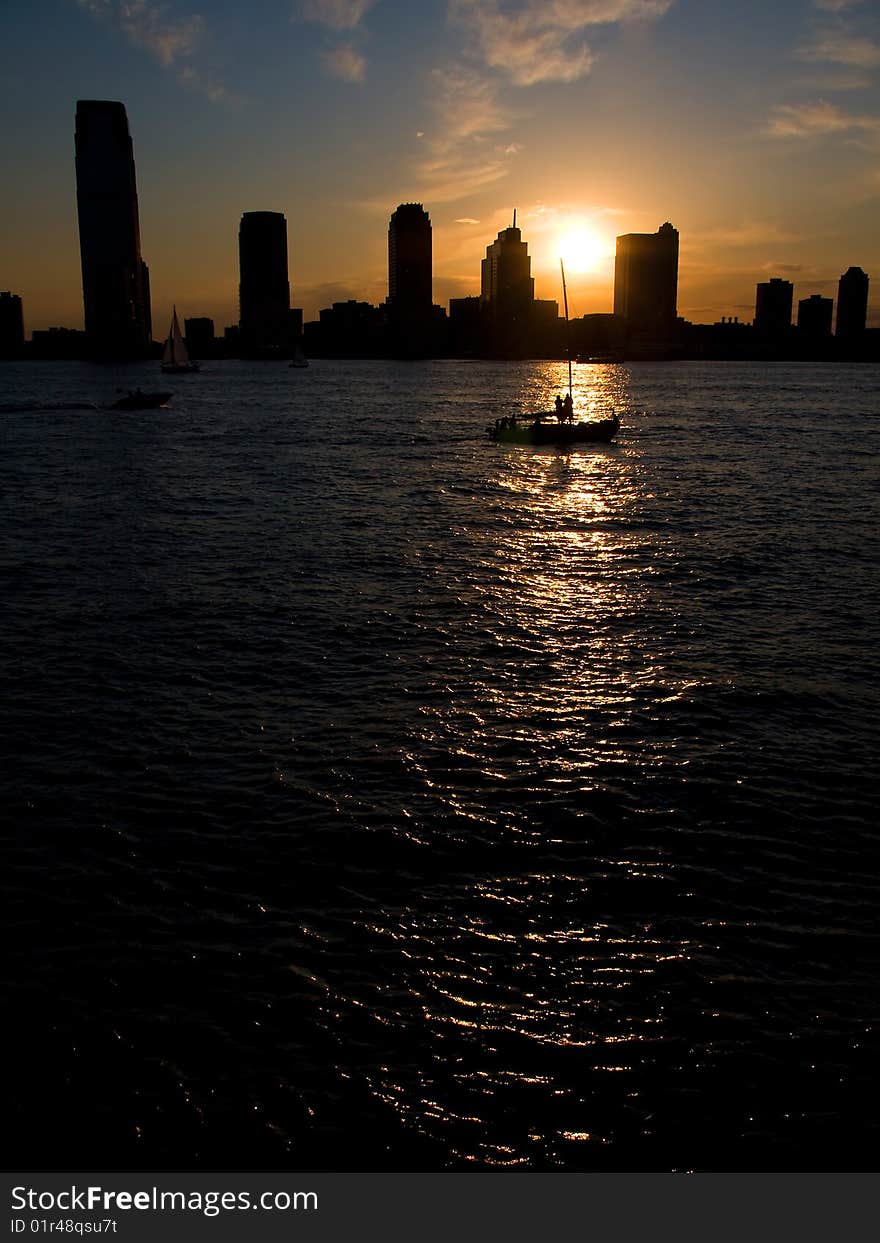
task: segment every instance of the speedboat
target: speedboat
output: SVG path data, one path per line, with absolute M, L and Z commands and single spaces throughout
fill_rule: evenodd
M 112 404 L 111 409 L 123 411 L 150 409 L 162 407 L 172 398 L 171 392 L 143 392 L 138 389 L 129 393 Z

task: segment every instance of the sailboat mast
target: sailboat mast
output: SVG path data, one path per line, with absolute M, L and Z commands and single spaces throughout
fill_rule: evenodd
M 569 395 L 572 396 L 572 366 L 570 340 L 569 317 L 566 282 L 563 261 L 560 257 L 560 264 L 562 279 L 566 328 L 566 346 L 568 361 L 569 391 Z

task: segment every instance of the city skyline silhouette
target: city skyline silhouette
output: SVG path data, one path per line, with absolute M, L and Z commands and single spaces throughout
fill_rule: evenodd
M 396 203 L 422 202 L 433 223 L 435 303 L 479 293 L 479 261 L 516 206 L 529 245 L 538 298 L 556 298 L 559 244 L 571 233 L 586 235 L 593 247 L 592 269 L 569 274 L 573 314 L 611 312 L 615 237 L 628 232 L 647 233 L 669 218 L 682 235 L 678 312 L 695 323 L 752 316 L 756 281 L 779 275 L 796 283 L 799 296 L 833 295 L 840 275 L 855 263 L 869 273 L 880 269 L 877 234 L 878 30 L 869 6 L 778 5 L 770 15 L 756 4 L 636 3 L 592 6 L 593 17 L 547 18 L 541 28 L 535 5 L 427 5 L 414 16 L 402 4 L 264 5 L 250 27 L 233 6 L 221 2 L 203 16 L 186 4 L 140 6 L 141 18 L 125 20 L 120 5 L 50 0 L 41 19 L 26 11 L 6 15 L 8 129 L 2 140 L 4 164 L 13 170 L 12 191 L 2 203 L 3 245 L 1 287 L 23 295 L 28 329 L 82 325 L 75 210 L 70 179 L 70 106 L 76 98 L 119 99 L 125 102 L 137 153 L 143 251 L 150 263 L 155 324 L 165 324 L 175 301 L 186 315 L 212 317 L 219 326 L 237 321 L 236 227 L 246 210 L 281 211 L 288 221 L 293 301 L 309 320 L 335 301 L 385 298 L 387 220 Z M 36 99 L 27 86 L 38 64 L 53 67 Z
M 838 281 L 837 327 L 832 335 L 834 300 L 816 292 L 798 300 L 797 320 L 792 328 L 793 284 L 779 277 L 757 283 L 754 321 L 724 316 L 713 325 L 693 324 L 678 314 L 679 232 L 668 220 L 654 233 L 630 233 L 616 236 L 612 313 L 583 315 L 570 324 L 567 295 L 563 322 L 557 300 L 537 298 L 528 245 L 515 221 L 499 231 L 480 264 L 480 294 L 449 300 L 448 309 L 433 302 L 433 226 L 421 202 L 400 203 L 389 218 L 387 292 L 379 306 L 355 299 L 337 301 L 304 324 L 302 308 L 291 306 L 287 218 L 281 212 L 245 211 L 239 225 L 239 316 L 218 338 L 211 316 L 184 316 L 184 324 L 193 326 L 200 357 L 289 358 L 294 355 L 419 358 L 462 355 L 482 358 L 573 357 L 587 362 L 699 357 L 780 357 L 877 358 L 877 332 L 866 332 L 870 277 L 852 264 Z M 34 332 L 26 345 L 22 296 L 5 290 L 0 303 L 0 357 L 61 357 L 111 361 L 150 357 L 154 352 L 149 270 L 141 255 L 136 165 L 126 109 L 121 101 L 77 100 L 75 130 L 77 211 L 82 277 L 84 331 L 60 326 Z M 589 266 L 596 253 L 594 236 L 568 234 L 557 245 L 575 267 Z

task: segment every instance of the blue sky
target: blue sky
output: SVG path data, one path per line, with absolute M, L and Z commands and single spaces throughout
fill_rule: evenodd
M 243 210 L 279 210 L 288 215 L 293 299 L 311 315 L 337 297 L 385 297 L 388 216 L 399 201 L 422 200 L 434 223 L 435 301 L 478 291 L 480 257 L 515 207 L 532 254 L 539 296 L 558 297 L 556 257 L 562 236 L 579 231 L 595 241 L 593 269 L 572 275 L 573 313 L 610 310 L 613 237 L 672 221 L 681 231 L 680 311 L 694 321 L 753 314 L 755 281 L 779 274 L 796 281 L 796 297 L 834 292 L 840 272 L 857 263 L 872 275 L 872 309 L 880 282 L 880 7 L 871 0 L 564 0 L 257 0 L 246 5 L 225 0 L 5 0 L 0 19 L 5 123 L 0 141 L 5 188 L 0 205 L 0 285 L 23 295 L 27 328 L 82 324 L 72 150 L 76 98 L 120 98 L 127 106 L 137 162 L 143 252 L 151 270 L 156 334 L 175 300 L 183 314 L 212 314 L 219 328 L 237 319 L 237 226 Z

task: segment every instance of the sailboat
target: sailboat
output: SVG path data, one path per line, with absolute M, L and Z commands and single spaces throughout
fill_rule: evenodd
M 184 338 L 181 334 L 175 305 L 168 336 L 165 344 L 161 366 L 162 371 L 168 373 L 181 373 L 198 372 L 200 368 L 200 363 L 190 359 Z
M 309 366 L 309 362 L 302 348 L 302 344 L 298 341 L 295 346 L 294 351 L 293 358 L 289 365 L 292 368 L 304 368 Z
M 568 395 L 566 402 L 570 421 L 560 421 L 554 411 L 541 411 L 523 416 L 522 422 L 517 415 L 498 419 L 486 429 L 489 438 L 498 443 L 549 446 L 563 448 L 582 443 L 609 443 L 619 430 L 620 420 L 614 412 L 607 419 L 573 422 L 572 372 L 567 291 L 563 261 L 560 257 L 566 328 L 566 346 L 568 366 Z

